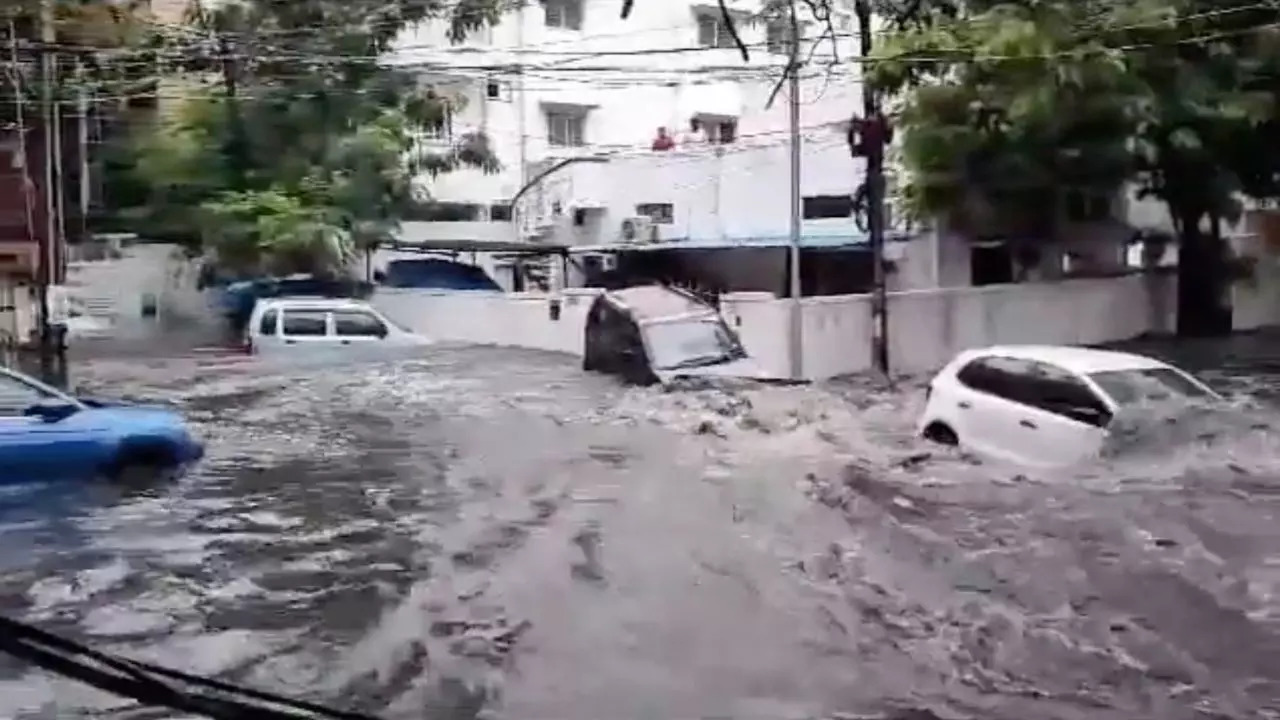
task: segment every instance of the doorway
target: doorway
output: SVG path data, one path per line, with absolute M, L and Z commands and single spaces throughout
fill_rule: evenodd
M 976 286 L 1007 284 L 1014 282 L 1013 259 L 1009 244 L 1003 241 L 984 241 L 974 243 L 971 247 L 970 267 L 971 271 L 971 285 Z

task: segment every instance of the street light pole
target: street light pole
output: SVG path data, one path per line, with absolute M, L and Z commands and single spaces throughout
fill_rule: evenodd
M 888 135 L 888 126 L 881 113 L 877 92 L 864 80 L 872 50 L 873 25 L 870 0 L 857 0 L 855 7 L 858 23 L 862 74 L 863 120 L 858 133 L 858 147 L 852 148 L 855 154 L 862 154 L 866 159 L 866 171 L 867 225 L 870 247 L 873 257 L 873 296 L 872 300 L 873 332 L 872 342 L 874 366 L 886 376 L 889 372 L 889 336 L 885 257 L 885 213 L 884 150 Z
M 43 187 L 45 219 L 39 266 L 39 297 L 41 308 L 41 338 L 40 345 L 43 357 L 52 349 L 53 334 L 49 288 L 56 280 L 56 247 L 59 224 L 55 185 L 57 181 L 57 170 L 54 149 L 55 137 L 58 133 L 55 91 L 56 57 L 53 48 L 57 40 L 53 0 L 42 0 L 40 7 L 41 43 L 40 54 L 42 91 Z
M 790 2 L 790 42 L 788 67 L 788 118 L 790 145 L 790 237 L 788 256 L 789 280 L 789 358 L 790 374 L 793 379 L 803 379 L 803 324 L 800 299 L 802 290 L 801 275 L 802 202 L 801 193 L 801 159 L 799 53 L 799 27 L 794 1 Z

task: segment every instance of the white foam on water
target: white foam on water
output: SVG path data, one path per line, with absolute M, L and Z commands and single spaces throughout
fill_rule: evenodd
M 70 604 L 82 603 L 91 600 L 94 596 L 120 586 L 129 578 L 131 571 L 129 564 L 120 558 L 100 566 L 75 573 L 69 577 L 51 577 L 38 580 L 26 592 L 32 612 L 46 611 Z
M 214 446 L 196 473 L 158 498 L 129 498 L 69 521 L 86 538 L 66 556 L 85 567 L 58 576 L 52 556 L 12 577 L 41 613 L 79 619 L 80 631 L 130 655 L 206 674 L 247 666 L 251 684 L 296 695 L 316 693 L 339 704 L 388 700 L 381 717 L 415 719 L 450 679 L 481 693 L 510 718 L 733 717 L 737 720 L 818 717 L 892 698 L 1003 712 L 1024 702 L 1022 717 L 1079 718 L 1070 703 L 1086 699 L 1096 720 L 1152 707 L 1252 708 L 1249 652 L 1231 613 L 1255 623 L 1254 639 L 1273 621 L 1278 578 L 1273 496 L 1247 487 L 1280 476 L 1280 444 L 1264 432 L 1247 431 L 1056 473 L 975 462 L 912 437 L 922 393 L 911 385 L 896 394 L 837 385 L 670 392 L 616 388 L 571 366 L 498 364 L 495 351 L 352 372 L 205 378 L 192 366 L 159 384 L 161 397 L 188 406 Z M 0 716 L 48 702 L 58 690 L 46 683 L 23 689 L 0 682 Z M 501 663 L 457 649 L 496 651 L 489 632 L 532 622 Z M 1180 690 L 1140 670 L 1160 665 L 1156 648 L 1193 681 Z M 145 389 L 148 371 L 116 366 L 114 380 Z M 95 699 L 58 695 L 58 710 L 72 715 Z M 467 638 L 436 636 L 436 622 L 469 625 Z M 414 668 L 418 645 L 427 646 L 430 663 Z M 1196 665 L 1179 642 L 1213 661 Z M 246 626 L 227 633 L 206 628 L 219 622 Z M 1148 611 L 1151 629 L 1129 621 Z M 1198 621 L 1210 638 L 1191 637 Z

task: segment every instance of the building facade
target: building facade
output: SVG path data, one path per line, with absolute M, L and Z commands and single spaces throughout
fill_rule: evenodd
M 500 23 L 455 46 L 447 43 L 443 22 L 429 23 L 403 36 L 393 62 L 417 68 L 423 83 L 454 102 L 455 109 L 444 129 L 424 142 L 440 150 L 474 132 L 484 132 L 503 167 L 497 174 L 465 169 L 428 180 L 433 209 L 413 225 L 415 237 L 556 239 L 581 245 L 622 241 L 637 228 L 657 239 L 734 243 L 787 236 L 790 216 L 789 120 L 786 87 L 775 93 L 789 54 L 787 19 L 764 17 L 759 0 L 733 0 L 729 4 L 750 57 L 744 62 L 713 2 L 636 3 L 630 18 L 621 20 L 617 0 L 550 0 L 513 10 Z M 809 62 L 801 72 L 799 132 L 803 149 L 801 171 L 807 234 L 852 234 L 850 198 L 862 180 L 862 163 L 850 157 L 843 132 L 850 117 L 862 107 L 856 64 L 831 62 L 857 52 L 851 5 L 832 17 L 833 34 L 817 39 L 824 27 L 808 18 L 801 26 L 800 52 Z

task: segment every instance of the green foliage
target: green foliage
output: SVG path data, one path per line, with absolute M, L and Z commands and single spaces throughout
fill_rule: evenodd
M 212 82 L 207 99 L 187 100 L 181 117 L 133 146 L 135 175 L 153 189 L 148 204 L 148 222 L 199 240 L 222 261 L 237 270 L 343 272 L 356 250 L 371 247 L 393 236 L 405 208 L 427 195 L 424 180 L 464 165 L 494 170 L 498 167 L 485 136 L 473 134 L 438 152 L 425 152 L 415 138 L 444 124 L 451 100 L 422 87 L 414 74 L 379 64 L 394 38 L 406 27 L 432 17 L 449 21 L 453 38 L 497 19 L 501 0 L 428 1 L 342 0 L 245 0 L 193 8 L 190 29 L 166 38 L 172 71 Z
M 94 88 L 99 94 L 124 95 L 151 88 L 160 40 L 154 24 L 149 21 L 146 0 L 51 0 L 52 26 L 57 50 L 59 81 L 51 88 L 55 99 L 67 104 L 69 113 L 84 87 Z M 20 93 L 25 105 L 23 122 L 30 124 L 37 116 L 42 102 L 38 51 L 43 35 L 41 0 L 10 0 L 0 4 L 0 35 L 3 39 L 2 53 L 6 72 L 0 74 L 0 125 L 17 123 L 19 106 L 14 95 Z M 16 54 L 17 65 L 10 63 Z
M 273 190 L 222 193 L 200 205 L 206 245 L 216 247 L 221 264 L 234 275 L 310 273 L 324 274 L 349 265 L 353 258 L 350 238 L 335 211 L 322 205 L 308 204 L 296 194 L 277 189 Z
M 961 4 L 944 0 L 920 3 L 911 15 L 896 18 L 899 29 L 882 44 L 871 82 L 900 101 L 898 117 L 911 200 L 917 213 L 970 217 L 983 208 L 1022 227 L 1046 224 L 1062 190 L 1081 187 L 1110 192 L 1129 181 L 1167 202 L 1176 221 L 1231 215 L 1238 194 L 1273 197 L 1280 156 L 1273 142 L 1276 115 L 1277 37 L 1274 12 L 1244 0 L 1122 0 L 1118 2 L 1049 0 L 1027 3 L 975 2 Z
M 146 236 L 178 241 L 197 248 L 204 237 L 202 204 L 220 195 L 237 182 L 222 151 L 221 139 L 226 133 L 226 99 L 210 98 L 186 101 L 172 117 L 157 123 L 148 131 L 131 135 L 129 145 L 112 153 L 125 171 L 116 174 L 116 183 L 129 183 L 130 187 L 117 190 L 115 197 L 127 196 L 141 201 L 133 229 Z

